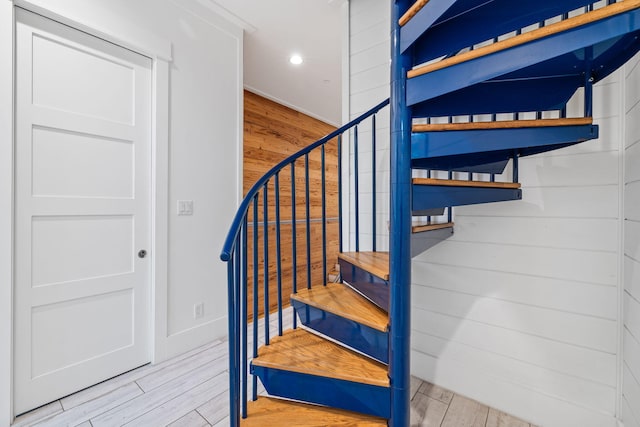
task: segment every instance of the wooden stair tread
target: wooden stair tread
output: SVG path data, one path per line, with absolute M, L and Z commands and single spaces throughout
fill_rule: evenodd
M 343 252 L 338 255 L 338 257 L 358 267 L 359 267 L 384 280 L 389 280 L 389 252 Z
M 633 10 L 640 7 L 640 0 L 626 0 L 621 2 L 615 3 L 593 11 L 580 15 L 525 33 L 479 48 L 436 62 L 424 65 L 411 70 L 407 74 L 407 78 L 412 78 L 475 59 L 541 39 L 556 34 Z
M 252 364 L 256 366 L 337 379 L 384 387 L 389 387 L 387 367 L 383 364 L 302 329 L 298 329 L 286 331 L 282 336 L 273 337 L 269 346 L 263 346 L 259 349 L 258 357 L 253 359 Z
M 589 125 L 593 123 L 592 117 L 585 117 L 583 118 L 570 118 L 550 119 L 528 120 L 516 120 L 500 121 L 478 122 L 456 123 L 430 124 L 414 124 L 411 131 L 416 133 L 421 132 L 452 131 L 478 130 L 501 129 L 529 128 L 540 127 L 572 126 Z
M 293 425 L 300 427 L 347 426 L 360 427 L 386 427 L 388 423 L 385 419 L 343 410 L 291 401 L 260 396 L 257 400 L 248 402 L 248 417 L 240 422 L 241 427 L 259 427 Z
M 447 222 L 445 223 L 417 223 L 412 225 L 412 233 L 419 233 L 423 232 L 439 230 L 440 229 L 451 228 L 455 227 L 453 222 Z
M 345 285 L 337 283 L 331 283 L 324 286 L 318 286 L 311 289 L 307 289 L 299 290 L 298 293 L 291 295 L 291 299 L 296 300 L 309 305 L 332 313 L 385 333 L 388 328 L 388 314 L 367 299 Z
M 429 0 L 417 0 L 400 18 L 398 22 L 400 26 L 404 26 L 407 23 L 427 4 Z
M 436 179 L 431 178 L 413 178 L 413 184 L 416 185 L 444 186 L 463 187 L 488 188 L 494 188 L 517 189 L 521 187 L 521 183 L 497 182 L 471 181 L 459 180 Z

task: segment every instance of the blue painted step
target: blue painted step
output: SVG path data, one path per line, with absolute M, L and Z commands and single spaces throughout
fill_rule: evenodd
M 340 253 L 338 258 L 342 280 L 348 284 L 376 305 L 386 311 L 389 312 L 389 256 L 388 252 L 351 252 L 347 253 Z
M 346 285 L 337 283 L 331 283 L 324 286 L 318 286 L 311 289 L 301 290 L 291 296 L 291 302 L 300 318 L 303 325 L 344 344 L 384 363 L 388 363 L 388 314 Z
M 390 417 L 390 391 L 387 366 L 336 344 L 302 329 L 288 330 L 281 336 L 272 339 L 270 345 L 260 347 L 257 358 L 251 361 L 251 373 L 259 377 L 267 392 L 271 395 L 353 411 L 386 418 Z
M 464 171 L 482 173 L 502 173 L 508 161 L 516 153 L 523 156 L 549 151 L 583 142 L 598 137 L 598 127 L 592 124 L 592 118 L 526 120 L 418 125 L 414 125 L 411 143 L 412 167 L 428 169 Z
M 407 89 L 407 104 L 413 105 L 487 82 L 494 92 L 490 98 L 482 98 L 490 112 L 500 112 L 501 96 L 510 97 L 499 88 L 505 84 L 512 90 L 511 95 L 518 89 L 518 98 L 525 98 L 529 78 L 542 79 L 547 84 L 561 82 L 574 91 L 584 83 L 583 73 L 598 79 L 602 79 L 638 51 L 640 45 L 634 33 L 640 31 L 640 0 L 627 0 L 536 30 L 481 48 L 411 70 L 408 74 Z M 475 93 L 464 91 L 466 100 Z M 529 111 L 547 109 L 532 106 Z M 561 74 L 568 70 L 572 71 L 568 77 Z M 447 114 L 459 114 L 450 110 Z M 459 99 L 464 94 L 456 93 Z
M 412 187 L 413 207 L 419 209 L 428 209 L 437 207 L 466 205 L 514 200 L 518 200 L 522 198 L 522 194 L 519 183 L 499 183 L 471 181 L 448 180 L 425 178 L 414 178 Z

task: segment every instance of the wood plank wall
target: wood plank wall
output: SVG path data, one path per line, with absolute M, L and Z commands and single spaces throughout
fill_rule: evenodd
M 248 192 L 255 182 L 277 163 L 333 131 L 335 127 L 245 90 L 244 95 L 244 136 L 243 169 L 244 195 Z M 331 271 L 337 261 L 338 245 L 338 198 L 337 141 L 333 140 L 325 148 L 325 165 L 326 237 L 322 231 L 321 153 L 317 150 L 309 155 L 309 219 L 311 281 L 313 285 L 323 284 L 326 279 L 322 277 L 322 251 L 323 237 L 326 241 L 327 255 L 327 272 Z M 288 305 L 293 283 L 292 214 L 291 168 L 287 166 L 279 177 L 281 234 L 281 279 L 282 287 L 281 298 L 284 305 Z M 307 265 L 305 164 L 304 157 L 295 165 L 295 198 L 296 266 L 298 287 L 307 287 Z M 272 179 L 267 186 L 267 215 L 268 261 L 269 293 L 268 304 L 270 312 L 277 309 L 277 288 L 275 183 Z M 263 195 L 261 191 L 258 201 L 257 232 L 257 257 L 259 270 L 257 277 L 259 315 L 264 314 L 264 212 Z M 254 275 L 254 221 L 252 208 L 250 207 L 248 237 L 248 266 L 249 318 L 253 317 L 252 306 Z

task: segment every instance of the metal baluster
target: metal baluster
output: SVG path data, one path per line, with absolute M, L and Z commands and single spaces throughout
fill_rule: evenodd
M 517 183 L 519 179 L 519 158 L 518 153 L 516 150 L 513 155 L 513 183 Z
M 229 366 L 229 378 L 230 420 L 230 425 L 235 426 L 239 425 L 239 413 L 240 413 L 237 396 L 238 393 L 236 381 L 236 373 L 238 368 L 237 363 L 237 356 L 234 352 L 236 347 L 235 341 L 237 337 L 235 334 L 235 328 L 233 320 L 235 319 L 235 300 L 234 267 L 233 263 L 234 255 L 232 252 L 232 258 L 227 264 L 228 290 L 228 313 L 229 319 L 228 324 L 230 365 Z
M 268 238 L 268 181 L 264 183 L 263 192 L 263 262 L 263 266 L 264 310 L 264 312 L 265 345 L 269 345 L 270 341 L 269 330 L 269 264 L 268 247 L 269 249 Z
M 452 221 L 452 206 L 450 206 L 447 208 L 448 218 L 448 222 L 451 223 Z M 449 170 L 451 171 L 448 171 L 448 179 L 451 180 L 453 179 L 453 171 Z
M 246 373 L 246 361 L 240 361 L 241 353 L 240 327 L 241 309 L 241 263 L 243 254 L 240 251 L 240 236 L 239 234 L 235 240 L 236 255 L 233 260 L 235 279 L 235 289 L 234 296 L 235 304 L 235 312 L 233 317 L 234 331 L 235 337 L 234 342 L 235 348 L 234 353 L 237 363 L 238 369 L 234 372 L 235 382 L 239 388 L 238 393 L 243 393 L 244 391 L 240 380 L 242 373 L 239 371 L 243 368 Z M 241 408 L 243 416 L 245 418 L 246 409 L 246 405 L 243 400 Z
M 431 178 L 432 176 L 432 172 L 429 168 L 426 172 L 427 174 L 427 178 Z M 432 218 L 429 214 L 427 217 L 427 224 L 430 224 L 432 219 Z
M 376 244 L 377 233 L 376 226 L 376 219 L 377 215 L 376 210 L 376 196 L 377 198 L 376 190 L 377 192 L 376 183 L 376 115 L 373 115 L 372 118 L 372 251 L 375 252 L 377 251 Z
M 296 233 L 296 201 L 295 178 L 295 160 L 291 164 L 291 199 L 292 221 L 292 293 L 297 293 L 297 240 Z M 297 329 L 297 318 L 295 309 L 294 308 L 293 317 L 293 328 Z
M 245 213 L 242 228 L 242 284 L 241 288 L 243 313 L 242 318 L 242 392 L 242 418 L 247 418 L 247 394 L 248 383 L 247 379 L 248 371 L 248 352 L 247 348 L 248 344 L 248 288 L 247 276 L 248 266 L 248 254 L 247 235 L 248 219 Z
M 355 126 L 354 131 L 354 181 L 355 203 L 355 248 L 356 252 L 359 252 L 359 189 L 359 179 L 358 138 L 358 126 Z
M 259 292 L 258 283 L 258 276 L 259 272 L 258 265 L 258 214 L 258 193 L 255 194 L 253 202 L 253 294 L 252 298 L 253 312 L 253 358 L 258 358 L 258 318 L 259 320 L 258 297 Z M 257 398 L 257 376 L 253 375 L 252 378 L 252 399 L 254 402 Z
M 321 170 L 322 168 L 321 176 L 322 180 L 321 189 L 322 221 L 322 264 L 323 280 L 322 284 L 326 286 L 327 274 L 327 251 L 326 247 L 327 243 L 326 234 L 326 187 L 325 160 L 325 145 L 323 144 L 321 148 Z
M 339 233 L 339 252 L 343 252 L 343 236 L 342 213 L 342 197 L 343 193 L 342 188 L 342 135 L 339 135 L 337 144 L 338 156 L 338 211 Z
M 308 152 L 305 156 L 305 189 L 306 227 L 306 236 L 307 262 L 306 266 L 307 278 L 307 289 L 311 289 L 311 252 L 310 229 L 310 203 L 309 196 L 310 198 L 309 181 L 309 157 Z
M 280 213 L 280 199 L 279 176 L 279 172 L 277 172 L 274 179 L 275 193 L 275 217 L 276 225 L 275 223 L 276 231 L 276 264 L 277 286 L 277 296 L 278 318 L 278 335 L 282 337 L 283 331 L 282 298 L 281 250 L 281 236 Z

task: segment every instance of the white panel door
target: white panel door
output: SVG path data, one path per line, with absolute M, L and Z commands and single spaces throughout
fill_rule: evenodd
M 14 402 L 16 414 L 21 413 L 146 363 L 150 360 L 150 258 L 138 253 L 150 247 L 150 227 L 151 59 L 34 14 L 18 9 L 16 29 L 16 99 L 15 196 L 16 200 L 15 241 L 15 325 Z

